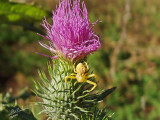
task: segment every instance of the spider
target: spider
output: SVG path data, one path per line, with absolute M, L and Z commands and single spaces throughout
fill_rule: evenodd
M 83 63 L 78 63 L 78 64 L 75 69 L 75 66 L 74 69 L 74 74 L 73 72 L 70 76 L 66 76 L 65 79 L 66 84 L 68 81 L 66 81 L 70 78 L 71 79 L 75 79 L 80 83 L 86 82 L 93 85 L 93 88 L 92 86 L 91 90 L 88 91 L 93 91 L 97 85 L 97 84 L 91 81 L 87 80 L 89 78 L 95 77 L 97 80 L 97 76 L 94 74 L 90 74 L 86 72 L 90 69 L 89 68 L 86 62 L 85 61 L 86 67 L 85 66 Z

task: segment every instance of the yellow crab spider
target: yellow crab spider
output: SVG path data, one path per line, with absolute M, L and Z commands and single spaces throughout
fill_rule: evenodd
M 74 74 L 73 72 L 70 76 L 66 76 L 65 79 L 66 84 L 68 81 L 66 81 L 70 78 L 71 79 L 75 79 L 80 83 L 86 82 L 93 85 L 93 86 L 90 91 L 92 91 L 96 88 L 97 84 L 91 81 L 87 80 L 88 78 L 95 77 L 97 80 L 97 76 L 94 74 L 85 73 L 89 70 L 89 68 L 86 62 L 85 61 L 86 67 L 82 64 L 84 63 L 78 63 L 78 64 L 75 69 L 75 66 L 74 69 Z

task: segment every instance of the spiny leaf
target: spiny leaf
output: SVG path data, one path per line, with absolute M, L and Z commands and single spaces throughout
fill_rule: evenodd
M 82 112 L 87 113 L 85 112 L 90 112 L 78 106 L 73 107 L 76 109 L 78 109 Z
M 78 116 L 73 113 L 71 113 L 70 116 L 72 116 L 76 119 L 78 119 Z
M 100 95 L 99 96 L 97 99 L 97 101 L 101 101 L 107 96 L 113 92 L 116 88 L 117 87 L 113 87 L 113 88 L 108 89 L 105 91 Z
M 28 109 L 22 110 L 20 107 L 16 106 L 6 106 L 6 109 L 11 113 L 9 114 L 11 118 L 12 116 L 17 118 L 19 120 L 37 120 L 33 115 L 31 111 Z

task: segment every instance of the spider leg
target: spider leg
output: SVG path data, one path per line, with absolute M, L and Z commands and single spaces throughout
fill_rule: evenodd
M 74 73 L 78 73 L 76 71 L 75 65 L 77 64 L 75 62 L 74 65 Z
M 98 82 L 98 78 L 97 75 L 93 74 L 89 75 L 88 74 L 87 78 L 95 77 L 97 80 Z
M 87 71 L 89 70 L 89 66 L 88 66 L 87 62 L 84 62 L 87 68 L 86 72 Z
M 90 91 L 89 89 L 90 92 L 94 90 L 97 85 L 97 84 L 91 81 L 87 80 L 86 82 L 90 84 L 94 85 Z
M 74 73 L 72 73 L 71 76 L 76 76 L 76 74 Z
M 75 67 L 74 68 L 74 72 L 77 73 Z
M 86 76 L 90 73 L 86 73 L 84 75 Z
M 72 76 L 66 76 L 65 78 L 65 82 L 68 83 L 68 81 L 66 81 L 70 78 L 71 79 L 76 79 L 76 77 Z

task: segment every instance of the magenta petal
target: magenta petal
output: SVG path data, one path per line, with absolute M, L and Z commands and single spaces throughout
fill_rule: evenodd
M 52 52 L 56 53 L 59 57 L 58 53 L 59 53 L 65 57 L 65 58 L 70 60 L 73 61 L 73 60 L 82 58 L 90 54 L 98 49 L 101 45 L 99 39 L 99 37 L 94 33 L 93 28 L 96 23 L 99 22 L 99 18 L 96 22 L 91 24 L 88 18 L 88 13 L 84 2 L 82 2 L 82 8 L 80 5 L 80 0 L 62 0 L 59 4 L 58 8 L 54 11 L 53 12 L 53 18 L 52 16 L 53 23 L 52 25 L 47 22 L 46 17 L 43 21 L 42 26 L 46 29 L 47 33 L 48 34 L 44 37 L 49 40 L 49 46 L 43 43 L 40 43 L 41 45 Z
M 57 55 L 53 57 L 48 55 L 42 54 L 43 53 L 34 52 L 37 54 L 48 57 L 52 59 L 57 59 L 59 57 Z

